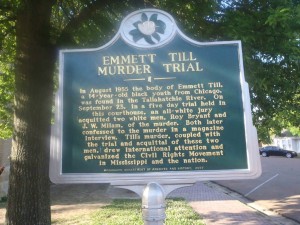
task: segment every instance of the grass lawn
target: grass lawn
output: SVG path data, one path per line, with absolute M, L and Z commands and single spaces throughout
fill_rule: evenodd
M 141 200 L 124 199 L 120 200 L 115 200 L 109 205 L 105 206 L 98 210 L 93 211 L 87 215 L 83 216 L 75 216 L 71 218 L 66 218 L 55 221 L 52 221 L 52 224 L 63 225 L 117 225 L 143 225 L 144 223 L 142 217 L 141 204 L 142 206 Z M 166 204 L 167 202 L 166 215 L 167 217 L 165 223 L 167 225 L 204 225 L 203 221 L 198 214 L 194 212 L 192 208 L 182 199 L 167 199 Z

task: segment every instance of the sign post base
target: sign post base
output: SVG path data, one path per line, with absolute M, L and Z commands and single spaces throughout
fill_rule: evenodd
M 128 186 L 118 185 L 114 185 L 115 187 L 127 189 L 132 191 L 138 194 L 142 199 L 142 214 L 145 225 L 163 225 L 166 217 L 165 210 L 166 208 L 165 199 L 168 194 L 174 190 L 179 188 L 193 185 L 195 183 L 189 183 L 177 185 L 161 185 L 155 182 L 149 182 L 146 186 L 138 185 Z
M 165 201 L 165 196 L 164 191 L 162 186 L 157 183 L 153 182 L 148 184 L 147 185 L 143 192 L 142 201 L 142 214 L 144 222 L 145 225 L 163 225 L 166 217 L 165 210 L 166 206 Z

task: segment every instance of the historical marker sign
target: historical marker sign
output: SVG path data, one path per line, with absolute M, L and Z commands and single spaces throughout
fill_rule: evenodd
M 56 124 L 53 131 L 51 158 L 51 177 L 54 182 L 68 183 L 72 182 L 145 183 L 156 181 L 163 183 L 171 183 L 201 180 L 253 178 L 260 174 L 260 164 L 257 145 L 256 131 L 252 124 L 248 87 L 244 80 L 241 45 L 240 41 L 201 43 L 190 39 L 181 33 L 170 15 L 160 10 L 146 9 L 129 14 L 123 21 L 117 35 L 107 44 L 97 49 L 65 50 L 60 51 L 60 84 L 57 102 Z

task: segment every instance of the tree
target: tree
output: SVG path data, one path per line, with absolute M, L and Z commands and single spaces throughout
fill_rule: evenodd
M 51 121 L 51 112 L 53 96 L 55 67 L 57 52 L 58 48 L 100 45 L 99 41 L 107 40 L 117 32 L 112 28 L 116 22 L 120 20 L 122 12 L 126 9 L 132 11 L 132 5 L 137 9 L 139 5 L 144 6 L 144 1 L 129 0 L 125 1 L 99 1 L 93 0 L 63 1 L 50 0 L 45 2 L 41 0 L 14 1 L 2 0 L 0 4 L 1 34 L 0 38 L 1 48 L 1 59 L 8 59 L 3 61 L 0 68 L 3 76 L 0 83 L 5 89 L 5 98 L 2 103 L 1 115 L 8 115 L 0 120 L 1 126 L 2 136 L 9 136 L 10 115 L 12 108 L 10 102 L 13 90 L 14 96 L 13 137 L 11 158 L 8 202 L 6 218 L 6 224 L 24 224 L 24 220 L 28 224 L 51 224 L 50 214 L 49 167 L 49 156 Z M 14 89 L 10 86 L 13 80 L 11 75 L 14 75 Z
M 1 0 L 0 5 L 0 70 L 1 74 L 0 83 L 1 118 L 0 122 L 1 136 L 9 136 L 12 122 L 12 93 L 14 93 L 14 125 L 10 183 L 7 213 L 7 224 L 41 224 L 50 224 L 50 202 L 48 172 L 51 111 L 55 81 L 57 54 L 59 48 L 97 47 L 106 42 L 116 33 L 116 24 L 120 22 L 121 18 L 129 12 L 147 6 L 160 8 L 170 12 L 179 20 L 179 24 L 188 36 L 204 41 L 241 39 L 243 44 L 246 80 L 250 83 L 253 106 L 254 120 L 259 129 L 260 136 L 266 139 L 271 128 L 276 132 L 286 125 L 299 127 L 299 25 L 300 5 L 298 0 L 278 0 L 272 1 L 244 0 L 240 1 L 228 0 L 218 0 L 214 1 L 200 0 L 185 1 L 181 0 L 150 0 L 146 1 L 138 0 L 114 1 L 78 0 L 74 1 L 50 0 L 46 1 L 38 0 Z
M 6 72 L 1 66 L 1 70 L 7 77 L 14 73 L 14 124 L 10 171 L 9 192 L 6 219 L 7 224 L 31 224 L 51 224 L 50 213 L 49 168 L 49 148 L 52 100 L 54 85 L 54 79 L 57 48 L 80 42 L 79 36 L 84 39 L 85 35 L 76 35 L 76 31 L 97 25 L 102 22 L 102 28 L 97 31 L 102 33 L 108 23 L 106 18 L 115 19 L 115 14 L 111 9 L 107 12 L 112 14 L 107 17 L 106 11 L 108 6 L 118 7 L 118 1 L 54 1 L 32 0 L 28 1 L 1 1 L 0 10 L 2 23 L 1 28 L 1 52 L 12 51 L 11 57 L 15 55 L 14 60 L 8 60 L 5 65 L 14 70 Z M 11 44 L 7 43 L 6 37 L 12 37 Z M 97 24 L 92 19 L 99 19 Z
M 278 0 L 274 1 L 264 0 L 263 1 L 253 0 L 232 1 L 223 1 L 222 14 L 222 24 L 221 31 L 226 39 L 240 39 L 243 44 L 245 70 L 246 78 L 250 85 L 251 97 L 253 110 L 254 122 L 258 129 L 259 137 L 263 141 L 268 142 L 271 134 L 279 134 L 283 128 L 296 127 L 300 127 L 300 103 L 299 99 L 300 69 L 300 1 L 282 1 Z
M 243 42 L 246 76 L 251 88 L 254 120 L 259 132 L 260 139 L 268 140 L 270 132 L 279 133 L 283 127 L 295 130 L 299 125 L 299 87 L 299 0 L 290 0 L 286 1 L 280 0 L 273 1 L 267 0 L 260 1 L 256 0 L 245 0 L 241 1 L 225 0 L 208 1 L 204 0 L 183 1 L 179 0 L 174 1 L 164 0 L 160 1 L 154 0 L 150 1 L 132 0 L 128 2 L 124 1 L 118 5 L 117 1 L 111 1 L 104 11 L 100 11 L 93 5 L 94 14 L 89 17 L 83 12 L 88 11 L 89 1 L 58 1 L 52 6 L 51 21 L 51 42 L 57 46 L 72 47 L 76 46 L 89 47 L 97 47 L 101 41 L 108 40 L 116 31 L 114 24 L 120 21 L 121 16 L 119 8 L 121 4 L 129 6 L 122 8 L 130 12 L 130 2 L 136 9 L 140 7 L 154 7 L 165 9 L 175 15 L 178 20 L 182 30 L 191 37 L 203 41 L 239 39 Z M 14 87 L 11 72 L 15 64 L 13 60 L 15 51 L 15 18 L 16 12 L 6 0 L 1 2 L 0 26 L 1 54 L 0 66 L 2 75 L 0 79 L 1 95 L 0 118 L 0 137 L 9 137 L 12 132 L 12 99 Z M 18 1 L 12 6 L 18 8 Z M 115 4 L 115 8 L 110 6 Z M 76 26 L 77 30 L 72 28 Z
M 21 224 L 25 221 L 30 224 L 50 224 L 50 215 L 49 200 L 50 198 L 48 172 L 50 127 L 51 113 L 51 106 L 53 90 L 53 78 L 55 58 L 55 52 L 50 42 L 49 33 L 51 10 L 54 1 L 28 1 L 17 3 L 6 3 L 5 7 L 15 16 L 16 54 L 14 65 L 15 72 L 14 125 L 14 129 L 12 146 L 9 194 L 9 199 L 7 209 L 7 224 Z M 29 208 L 28 202 L 32 202 Z

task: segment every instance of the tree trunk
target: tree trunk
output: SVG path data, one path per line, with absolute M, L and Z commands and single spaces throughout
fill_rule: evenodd
M 51 224 L 50 202 L 49 162 L 50 131 L 51 113 L 53 89 L 53 77 L 55 61 L 55 56 L 53 48 L 50 43 L 50 18 L 53 1 L 34 0 L 26 1 L 18 13 L 17 18 L 16 30 L 17 34 L 17 50 L 15 86 L 15 100 L 14 129 L 11 159 L 11 165 L 6 220 L 6 224 L 21 225 L 41 225 Z

